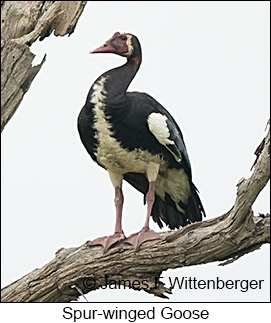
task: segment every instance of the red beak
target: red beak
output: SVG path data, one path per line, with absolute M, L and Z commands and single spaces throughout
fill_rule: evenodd
M 110 44 L 106 43 L 105 44 L 95 49 L 90 51 L 90 53 L 115 53 L 115 50 Z
M 116 53 L 116 49 L 111 45 L 111 41 L 115 38 L 119 36 L 121 34 L 118 32 L 116 32 L 105 44 L 95 49 L 90 51 L 90 53 Z

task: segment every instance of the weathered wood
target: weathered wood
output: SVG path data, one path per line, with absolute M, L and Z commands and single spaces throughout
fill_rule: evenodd
M 50 35 L 53 30 L 55 35 L 60 36 L 72 33 L 87 1 L 2 1 L 1 4 L 1 102 L 1 132 L 18 107 L 36 75 L 39 71 L 45 60 L 45 56 L 39 65 L 32 66 L 32 62 L 35 56 L 30 50 L 29 46 L 38 38 L 41 40 Z
M 91 247 L 86 243 L 78 248 L 60 249 L 53 260 L 41 268 L 37 269 L 6 287 L 2 291 L 2 302 L 63 302 L 75 300 L 81 295 L 105 285 L 105 278 L 108 274 L 108 280 L 121 281 L 122 286 L 137 281 L 133 287 L 161 297 L 167 297 L 164 293 L 171 293 L 170 289 L 161 282 L 155 284 L 155 277 L 159 277 L 162 271 L 172 268 L 195 265 L 216 261 L 221 261 L 225 264 L 234 261 L 245 254 L 255 250 L 265 243 L 270 243 L 270 215 L 254 216 L 251 207 L 260 192 L 269 180 L 270 174 L 270 131 L 269 129 L 257 158 L 253 173 L 249 179 L 242 179 L 237 186 L 237 195 L 235 203 L 229 212 L 217 218 L 189 225 L 179 230 L 166 232 L 159 234 L 160 239 L 144 243 L 136 255 L 130 245 L 121 243 L 111 249 L 104 255 L 100 246 Z

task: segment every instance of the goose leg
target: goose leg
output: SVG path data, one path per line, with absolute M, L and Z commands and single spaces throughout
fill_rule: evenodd
M 134 247 L 137 252 L 140 246 L 140 245 L 146 241 L 157 239 L 159 239 L 159 237 L 157 233 L 149 228 L 149 221 L 153 204 L 155 199 L 154 190 L 154 183 L 152 182 L 150 183 L 149 184 L 149 188 L 148 192 L 146 196 L 147 206 L 147 214 L 145 223 L 142 229 L 137 233 L 135 233 L 129 236 L 125 241 L 125 243 L 128 243 L 134 246 Z
M 120 241 L 124 240 L 125 238 L 122 228 L 122 216 L 123 202 L 124 200 L 122 191 L 121 187 L 116 187 L 115 190 L 115 196 L 116 216 L 115 231 L 113 235 L 98 238 L 90 242 L 89 245 L 93 246 L 98 245 L 104 246 L 103 247 L 105 252 L 113 245 Z
M 153 205 L 155 200 L 155 194 L 154 190 L 155 186 L 155 181 L 157 177 L 159 169 L 159 165 L 154 163 L 151 163 L 147 169 L 146 171 L 148 180 L 149 180 L 149 188 L 146 196 L 147 208 L 147 214 L 145 223 L 142 229 L 137 233 L 135 233 L 129 236 L 125 241 L 125 243 L 128 243 L 134 246 L 134 247 L 137 252 L 140 246 L 140 245 L 146 241 L 157 239 L 159 239 L 159 235 L 154 231 L 149 229 L 149 222 Z

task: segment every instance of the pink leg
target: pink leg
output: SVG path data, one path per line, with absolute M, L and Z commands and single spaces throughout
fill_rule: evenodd
M 158 234 L 149 228 L 149 221 L 153 205 L 155 200 L 154 187 L 154 182 L 150 182 L 149 184 L 149 188 L 148 192 L 146 196 L 147 206 L 147 215 L 145 223 L 142 229 L 137 233 L 135 233 L 129 236 L 125 241 L 126 242 L 134 246 L 134 247 L 137 252 L 139 248 L 142 243 L 146 241 L 157 239 L 159 238 Z
M 125 238 L 122 228 L 122 216 L 123 202 L 124 200 L 122 190 L 120 187 L 116 187 L 118 188 L 115 188 L 115 196 L 116 216 L 115 233 L 112 235 L 98 238 L 90 242 L 89 245 L 93 246 L 96 245 L 102 245 L 104 249 L 104 253 L 105 252 L 113 245 L 119 241 L 124 240 Z

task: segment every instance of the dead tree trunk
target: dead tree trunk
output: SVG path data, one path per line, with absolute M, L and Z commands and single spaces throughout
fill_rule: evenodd
M 237 186 L 237 195 L 235 203 L 229 212 L 216 218 L 202 222 L 189 225 L 179 230 L 160 233 L 160 240 L 149 241 L 141 246 L 136 255 L 130 245 L 120 243 L 104 254 L 100 246 L 89 247 L 88 243 L 76 248 L 60 249 L 53 260 L 41 268 L 35 270 L 13 283 L 2 289 L 2 301 L 7 302 L 63 302 L 75 300 L 81 295 L 105 285 L 105 278 L 108 274 L 108 280 L 121 280 L 123 285 L 129 282 L 138 282 L 132 287 L 137 290 L 144 290 L 149 293 L 162 297 L 168 297 L 164 294 L 172 291 L 154 278 L 160 276 L 162 271 L 172 268 L 201 264 L 216 261 L 221 261 L 225 264 L 232 262 L 245 254 L 255 250 L 265 243 L 270 243 L 270 215 L 264 215 L 254 216 L 251 208 L 258 195 L 270 178 L 270 130 L 256 151 L 257 158 L 254 165 L 254 170 L 250 178 L 240 180 Z
M 73 33 L 74 29 L 87 1 L 1 1 L 1 103 L 1 132 L 18 107 L 36 75 L 41 68 L 45 60 L 45 56 L 40 64 L 36 66 L 32 66 L 32 62 L 35 56 L 30 50 L 29 46 L 38 38 L 41 40 L 50 35 L 53 30 L 56 36 L 61 36 Z

